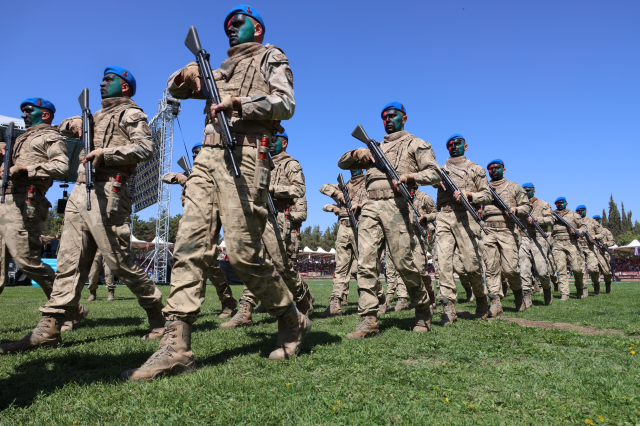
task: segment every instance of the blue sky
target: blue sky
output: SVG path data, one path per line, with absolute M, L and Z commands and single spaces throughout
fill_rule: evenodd
M 470 146 L 467 157 L 483 166 L 495 157 L 505 160 L 507 178 L 519 183 L 533 181 L 540 197 L 550 202 L 560 195 L 567 196 L 570 208 L 585 203 L 591 214 L 600 213 L 611 195 L 640 216 L 637 184 L 640 101 L 639 57 L 638 53 L 640 2 L 634 1 L 455 1 L 353 2 L 291 2 L 257 1 L 250 4 L 265 17 L 267 42 L 279 46 L 288 54 L 295 79 L 296 113 L 290 121 L 282 123 L 290 136 L 290 154 L 301 161 L 306 176 L 309 205 L 308 225 L 319 224 L 323 230 L 336 220 L 320 208 L 331 200 L 317 191 L 323 183 L 337 181 L 337 158 L 346 151 L 363 145 L 349 135 L 359 122 L 375 140 L 383 137 L 380 107 L 391 101 L 402 101 L 409 112 L 406 130 L 431 143 L 441 165 L 448 156 L 444 143 L 450 134 L 462 133 Z M 139 82 L 135 100 L 151 118 L 170 74 L 194 59 L 183 43 L 189 26 L 196 25 L 215 69 L 226 57 L 227 42 L 222 19 L 235 2 L 201 2 L 190 8 L 187 3 L 162 1 L 142 2 L 114 0 L 107 3 L 80 1 L 46 2 L 4 2 L 0 35 L 5 47 L 0 75 L 3 87 L 0 115 L 19 116 L 19 102 L 34 95 L 52 100 L 58 109 L 54 123 L 79 112 L 77 98 L 84 85 L 92 90 L 91 110 L 99 109 L 99 85 L 105 65 L 128 67 Z M 203 101 L 185 100 L 180 119 L 188 147 L 202 138 Z M 182 212 L 177 186 L 172 193 L 171 214 Z M 174 162 L 184 153 L 181 136 L 176 130 Z M 52 202 L 62 194 L 56 185 L 48 194 Z M 143 218 L 155 216 L 155 206 L 141 212 Z M 425 191 L 435 197 L 433 187 Z

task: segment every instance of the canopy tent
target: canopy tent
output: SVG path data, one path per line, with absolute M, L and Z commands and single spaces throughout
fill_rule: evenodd
M 625 246 L 619 247 L 611 247 L 611 249 L 617 252 L 620 252 L 633 253 L 637 250 L 640 250 L 640 242 L 636 239 L 635 238 L 632 242 Z
M 219 245 L 218 247 L 221 248 L 226 248 L 226 242 L 224 239 Z
M 308 246 L 305 246 L 303 250 L 300 253 L 308 256 L 308 258 L 322 258 L 333 259 L 335 256 L 335 248 L 333 248 L 328 252 L 323 249 L 319 246 L 316 251 L 311 250 Z

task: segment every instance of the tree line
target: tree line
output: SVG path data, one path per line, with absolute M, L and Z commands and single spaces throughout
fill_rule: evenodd
M 632 222 L 632 211 L 625 212 L 624 203 L 621 203 L 622 211 L 620 212 L 617 204 L 614 200 L 611 193 L 609 204 L 609 210 L 608 215 L 603 208 L 602 215 L 602 225 L 606 228 L 610 230 L 613 235 L 618 246 L 623 246 L 628 244 L 635 239 L 640 240 L 640 224 L 638 221 Z
M 313 226 L 308 226 L 301 230 L 301 245 L 300 250 L 307 246 L 314 251 L 319 247 L 320 247 L 327 251 L 335 247 L 339 223 L 335 222 L 332 226 L 327 227 L 325 231 L 321 233 L 319 225 Z

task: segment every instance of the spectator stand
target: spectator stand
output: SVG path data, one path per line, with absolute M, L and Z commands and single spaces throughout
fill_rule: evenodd
M 305 247 L 298 255 L 297 269 L 303 277 L 313 278 L 314 279 L 332 279 L 335 271 L 335 248 L 333 248 L 328 252 L 319 247 L 314 251 L 307 247 Z

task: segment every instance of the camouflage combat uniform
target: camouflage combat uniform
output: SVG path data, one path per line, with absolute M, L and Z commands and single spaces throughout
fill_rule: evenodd
M 523 292 L 530 294 L 534 291 L 534 286 L 535 278 L 531 269 L 535 270 L 543 289 L 549 291 L 544 293 L 550 296 L 551 282 L 550 276 L 551 264 L 548 257 L 549 244 L 536 229 L 533 224 L 529 224 L 528 220 L 524 219 L 522 221 L 527 227 L 527 232 L 531 239 L 523 237 L 521 243 L 519 254 Z M 533 196 L 529 201 L 532 206 L 531 216 L 535 219 L 543 230 L 554 223 L 551 207 L 548 203 Z
M 498 315 L 502 310 L 500 301 L 504 296 L 501 278 L 501 274 L 507 281 L 516 298 L 516 309 L 520 310 L 524 309 L 522 290 L 522 281 L 520 273 L 520 263 L 519 253 L 521 242 L 521 236 L 515 222 L 493 203 L 485 206 L 483 214 L 484 225 L 488 232 L 484 239 L 486 268 L 486 275 L 488 295 L 492 302 L 490 310 L 490 316 Z M 516 215 L 522 217 L 531 212 L 532 207 L 521 185 L 503 178 L 489 183 L 509 208 L 516 208 Z
M 588 272 L 594 287 L 594 292 L 600 294 L 600 275 L 599 271 L 600 267 L 599 256 L 599 248 L 593 243 L 589 241 L 585 234 L 585 238 L 579 238 L 579 244 L 586 269 L 585 272 Z M 598 240 L 602 240 L 603 236 L 602 227 L 594 218 L 584 217 L 583 222 L 586 226 L 590 236 Z M 586 281 L 584 288 L 587 289 Z
M 68 175 L 69 170 L 66 143 L 57 126 L 41 124 L 29 128 L 14 140 L 11 154 L 11 165 L 27 167 L 29 173 L 20 175 L 10 181 L 6 194 L 5 202 L 0 205 L 0 240 L 3 244 L 0 256 L 1 271 L 0 278 L 0 293 L 6 284 L 8 266 L 12 257 L 20 270 L 41 286 L 48 299 L 52 292 L 55 273 L 53 269 L 41 261 L 42 244 L 40 237 L 51 205 L 45 196 L 47 191 L 52 185 L 55 178 L 62 178 Z M 27 194 L 31 185 L 36 190 L 33 199 L 33 211 L 28 207 Z M 4 162 L 0 168 L 0 177 L 4 169 Z
M 611 261 L 611 257 L 609 253 L 605 252 L 604 254 L 600 253 L 599 256 L 600 272 L 604 275 L 604 279 L 606 287 L 606 293 L 611 293 L 611 283 L 613 278 L 610 261 Z M 602 227 L 602 231 L 603 237 L 602 241 L 605 246 L 610 247 L 615 245 L 615 240 L 610 230 L 606 228 Z
M 95 256 L 90 270 L 88 279 L 89 281 L 89 290 L 95 292 L 98 287 L 99 277 L 101 268 L 105 269 L 104 270 L 105 283 L 108 291 L 112 291 L 115 290 L 114 277 L 101 252 L 98 250 Z
M 574 276 L 576 289 L 578 298 L 582 298 L 583 294 L 584 280 L 584 261 L 576 235 L 570 232 L 566 226 L 556 221 L 553 226 L 553 256 L 556 262 L 558 273 L 559 288 L 562 295 L 562 299 L 567 300 L 569 297 L 569 283 L 567 271 L 567 266 L 570 266 Z M 568 209 L 555 211 L 580 232 L 587 227 L 584 224 L 584 219 L 574 212 Z
M 421 276 L 425 260 L 413 255 L 417 243 L 409 205 L 393 188 L 392 183 L 385 174 L 376 168 L 370 168 L 365 177 L 367 198 L 362 208 L 358 232 L 358 243 L 359 247 L 358 268 L 359 312 L 360 316 L 376 317 L 378 310 L 379 260 L 387 242 L 393 257 L 393 263 L 405 284 L 413 305 L 416 309 L 416 320 L 419 315 L 428 315 L 430 326 L 429 297 Z M 437 171 L 438 167 L 430 144 L 403 130 L 385 136 L 380 146 L 399 176 L 412 173 L 415 182 L 412 191 L 423 185 L 433 185 L 440 182 L 440 177 Z M 352 156 L 355 151 L 349 151 L 340 158 L 338 166 L 343 169 L 360 169 L 368 166 Z

